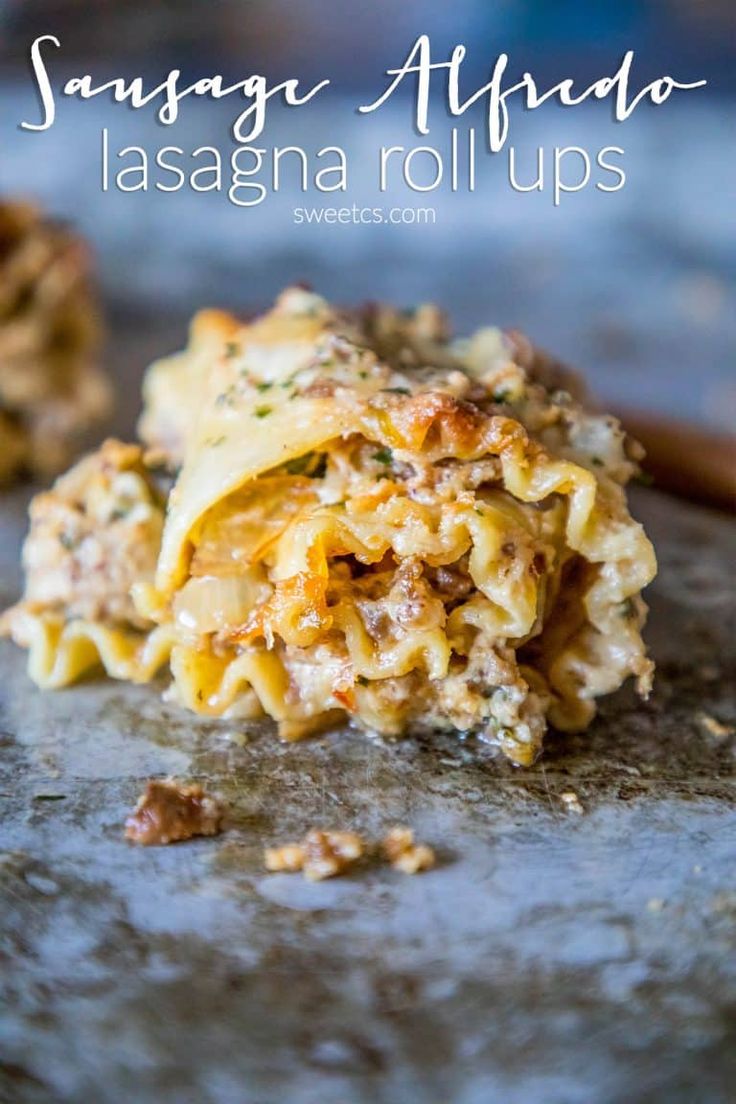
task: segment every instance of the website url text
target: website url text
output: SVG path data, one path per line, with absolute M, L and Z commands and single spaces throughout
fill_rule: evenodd
M 432 207 L 362 207 L 353 203 L 352 207 L 297 207 L 293 209 L 293 224 L 354 225 L 358 224 L 409 225 L 434 225 L 436 221 L 436 209 Z

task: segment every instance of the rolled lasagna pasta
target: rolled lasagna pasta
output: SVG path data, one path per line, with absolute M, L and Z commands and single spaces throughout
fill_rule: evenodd
M 639 594 L 657 569 L 651 543 L 628 512 L 623 486 L 636 469 L 637 449 L 613 418 L 585 412 L 565 374 L 518 335 L 485 328 L 466 340 L 450 341 L 441 314 L 431 306 L 404 313 L 381 307 L 350 313 L 333 310 L 317 294 L 287 289 L 270 312 L 246 326 L 217 311 L 195 317 L 188 349 L 149 369 L 140 432 L 146 450 L 109 441 L 36 501 L 25 549 L 26 594 L 4 617 L 4 630 L 30 649 L 30 672 L 40 686 L 60 686 L 100 664 L 114 677 L 145 682 L 167 663 L 171 673 L 170 696 L 196 713 L 234 718 L 270 714 L 287 740 L 345 720 L 392 737 L 416 729 L 451 729 L 493 742 L 515 763 L 529 764 L 538 753 L 548 721 L 563 730 L 584 728 L 594 715 L 595 701 L 633 675 L 645 695 L 653 673 L 640 636 L 646 609 Z

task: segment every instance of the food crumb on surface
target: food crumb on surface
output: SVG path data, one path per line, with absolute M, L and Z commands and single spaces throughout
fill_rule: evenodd
M 382 842 L 382 852 L 394 868 L 406 874 L 415 874 L 432 868 L 435 864 L 436 858 L 433 849 L 427 845 L 415 843 L 413 830 L 405 826 L 396 826 L 387 833 Z
M 223 738 L 239 747 L 244 747 L 248 745 L 250 741 L 249 733 L 236 729 L 223 732 Z
M 560 794 L 560 800 L 568 811 L 582 816 L 584 810 L 577 794 L 573 791 L 566 791 Z
M 666 902 L 661 898 L 652 898 L 648 900 L 646 905 L 647 911 L 655 913 L 661 912 L 665 907 Z
M 164 845 L 189 839 L 195 836 L 211 836 L 219 833 L 223 814 L 222 806 L 216 799 L 205 793 L 200 784 L 183 784 L 171 779 L 149 781 L 134 810 L 125 821 L 125 838 L 135 843 L 143 845 Z
M 359 834 L 347 831 L 311 829 L 302 841 L 264 849 L 264 865 L 269 872 L 293 873 L 301 871 L 308 880 L 316 881 L 350 872 L 355 864 L 369 854 L 385 859 L 396 869 L 404 873 L 412 874 L 431 869 L 437 861 L 432 847 L 415 843 L 413 830 L 405 826 L 395 826 L 383 838 L 378 847 L 370 847 Z
M 301 871 L 304 865 L 304 848 L 299 844 L 292 843 L 281 846 L 265 849 L 264 856 L 265 867 L 270 872 L 282 872 L 293 873 Z
M 264 856 L 266 869 L 271 872 L 296 872 L 301 870 L 307 880 L 316 881 L 340 875 L 349 871 L 366 852 L 365 842 L 357 833 L 346 831 L 311 829 L 299 844 L 291 843 L 279 847 L 266 849 Z

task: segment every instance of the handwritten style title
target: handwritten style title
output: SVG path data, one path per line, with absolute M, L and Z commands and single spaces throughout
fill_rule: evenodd
M 176 191 L 187 185 L 196 191 L 226 191 L 231 202 L 242 207 L 255 206 L 268 196 L 268 187 L 256 177 L 261 173 L 268 150 L 254 144 L 266 130 L 270 103 L 277 100 L 291 109 L 301 107 L 312 101 L 332 83 L 326 78 L 303 90 L 295 77 L 273 84 L 258 74 L 230 84 L 219 74 L 184 83 L 179 69 L 172 69 L 162 82 L 147 88 L 142 77 L 113 79 L 95 84 L 90 74 L 67 79 L 56 93 L 49 71 L 49 48 L 61 48 L 58 37 L 43 34 L 33 42 L 29 56 L 41 111 L 40 121 L 20 123 L 25 131 L 44 131 L 55 125 L 58 95 L 86 100 L 105 94 L 135 110 L 153 106 L 157 120 L 166 127 L 176 123 L 185 100 L 196 97 L 218 100 L 230 97 L 246 101 L 231 126 L 232 138 L 238 145 L 229 156 L 229 183 L 219 148 L 205 145 L 189 153 L 175 145 L 161 147 L 151 159 L 143 146 L 127 146 L 112 159 L 108 128 L 102 131 L 102 187 L 106 192 L 112 186 L 123 192 L 147 191 L 151 185 L 161 192 Z M 433 60 L 430 36 L 419 35 L 400 67 L 387 70 L 388 83 L 376 100 L 356 107 L 361 116 L 378 111 L 408 84 L 412 86 L 414 127 L 422 137 L 430 134 L 430 106 L 443 107 L 454 119 L 462 116 L 472 107 L 483 104 L 486 148 L 494 155 L 508 147 L 509 181 L 518 192 L 544 189 L 544 149 L 537 149 L 535 180 L 522 186 L 516 178 L 516 150 L 509 144 L 511 103 L 519 103 L 530 112 L 551 101 L 571 108 L 590 100 L 609 101 L 616 122 L 625 122 L 641 103 L 664 104 L 675 91 L 689 91 L 706 86 L 705 79 L 686 83 L 664 75 L 637 89 L 632 78 L 634 51 L 628 50 L 615 71 L 578 90 L 570 78 L 542 90 L 528 71 L 516 83 L 507 81 L 508 54 L 498 54 L 488 80 L 464 98 L 460 85 L 466 47 L 458 43 L 447 60 Z M 311 185 L 320 192 L 348 191 L 348 161 L 345 149 L 327 145 L 313 155 L 315 171 L 310 179 L 308 153 L 299 146 L 272 147 L 271 191 L 279 191 L 285 153 L 295 163 L 298 182 L 304 192 Z M 435 146 L 382 146 L 378 152 L 378 186 L 386 192 L 394 170 L 410 189 L 424 193 L 440 186 L 445 175 L 445 159 Z M 556 146 L 552 154 L 555 204 L 564 192 L 580 191 L 591 180 L 591 157 L 586 149 Z M 617 181 L 595 185 L 602 191 L 617 191 L 625 184 L 625 171 L 611 160 L 625 154 L 622 148 L 610 145 L 598 151 L 594 162 Z M 451 190 L 458 190 L 460 142 L 457 128 L 451 128 L 450 167 Z M 475 128 L 467 132 L 467 188 L 474 191 L 476 142 Z M 575 161 L 576 182 L 569 182 L 570 165 Z M 440 89 L 445 103 L 437 104 L 434 98 Z

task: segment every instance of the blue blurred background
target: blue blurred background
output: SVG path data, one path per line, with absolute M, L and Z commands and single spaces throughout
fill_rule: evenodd
M 286 283 L 304 279 L 339 301 L 386 297 L 404 304 L 431 299 L 446 305 L 458 331 L 489 321 L 520 328 L 585 371 L 601 397 L 730 428 L 736 421 L 736 151 L 736 4 L 731 0 L 494 0 L 458 0 L 454 3 L 338 0 L 96 0 L 0 0 L 3 35 L 0 190 L 36 196 L 54 213 L 75 221 L 94 244 L 112 325 L 111 358 L 128 400 L 121 415 L 126 429 L 133 418 L 137 382 L 147 359 L 182 342 L 186 317 L 203 304 L 223 304 L 243 313 L 266 303 Z M 627 184 L 621 191 L 607 194 L 589 187 L 554 204 L 550 192 L 515 193 L 508 184 L 506 156 L 479 152 L 476 192 L 443 188 L 420 195 L 396 184 L 387 198 L 378 192 L 377 148 L 385 144 L 430 144 L 448 154 L 450 122 L 437 105 L 428 139 L 413 135 L 408 103 L 394 101 L 373 115 L 358 116 L 355 107 L 378 96 L 386 67 L 399 64 L 419 33 L 429 33 L 438 60 L 460 41 L 469 48 L 462 79 L 469 92 L 484 80 L 499 51 L 509 52 L 511 75 L 529 69 L 544 86 L 572 76 L 583 82 L 614 72 L 625 50 L 636 49 L 635 85 L 667 73 L 687 82 L 707 78 L 707 89 L 676 94 L 660 108 L 642 107 L 624 124 L 613 124 L 607 103 L 512 113 L 512 134 L 523 176 L 530 176 L 537 146 L 579 145 L 594 154 L 606 144 L 623 147 Z M 274 79 L 330 77 L 331 87 L 304 108 L 271 111 L 261 146 L 298 144 L 312 154 L 325 145 L 342 145 L 349 156 L 349 192 L 301 196 L 295 179 L 252 209 L 234 207 L 222 193 L 101 192 L 100 131 L 108 126 L 112 154 L 133 142 L 153 153 L 162 145 L 216 145 L 228 157 L 233 145 L 228 126 L 242 105 L 188 100 L 175 127 L 160 128 L 149 109 L 132 112 L 105 99 L 60 102 L 57 123 L 46 133 L 22 132 L 17 125 L 39 115 L 27 60 L 30 43 L 37 34 L 57 34 L 63 45 L 49 60 L 55 88 L 66 76 L 92 72 L 97 79 L 144 74 L 155 83 L 175 66 L 189 79 L 219 73 L 235 80 L 257 71 Z M 353 204 L 434 206 L 433 226 L 294 225 L 293 207 Z M 483 130 L 481 109 L 455 125 Z

